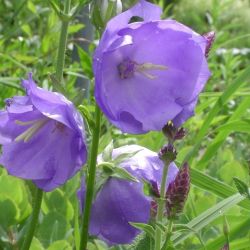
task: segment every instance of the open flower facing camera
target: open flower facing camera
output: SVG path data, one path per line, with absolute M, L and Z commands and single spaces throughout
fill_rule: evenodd
M 96 100 L 104 113 L 110 121 L 124 132 L 136 134 L 143 133 L 153 130 L 161 130 L 167 121 L 172 121 L 177 128 L 192 115 L 200 93 L 204 87 L 210 75 L 206 58 L 214 36 L 201 36 L 182 24 L 172 20 L 160 20 L 161 11 L 159 7 L 144 0 L 140 0 L 135 6 L 115 17 L 109 21 L 94 55 L 95 93 Z M 130 22 L 135 17 L 139 17 L 143 21 L 135 22 Z
M 85 142 L 84 127 L 83 120 L 70 101 L 60 94 L 55 92 L 51 92 L 38 87 L 36 85 L 32 79 L 32 75 L 30 73 L 28 80 L 23 80 L 22 84 L 26 91 L 27 96 L 16 96 L 6 100 L 6 110 L 0 111 L 0 143 L 2 146 L 2 154 L 0 158 L 0 162 L 7 170 L 9 174 L 25 179 L 31 179 L 37 186 L 45 191 L 49 191 L 63 184 L 77 172 L 83 165 L 86 161 L 87 153 Z

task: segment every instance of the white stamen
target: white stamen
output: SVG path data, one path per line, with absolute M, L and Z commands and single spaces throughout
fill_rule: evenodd
M 144 63 L 142 64 L 137 64 L 136 67 L 136 71 L 141 73 L 142 74 L 146 77 L 152 80 L 156 79 L 158 77 L 150 73 L 144 71 L 151 70 L 167 70 L 168 68 L 168 67 L 164 65 L 160 65 L 151 63 Z
M 39 121 L 41 119 L 36 119 L 38 120 L 24 121 L 26 122 L 19 120 L 15 120 L 15 123 L 21 126 L 25 126 L 33 124 Z
M 34 134 L 40 130 L 48 121 L 48 119 L 46 118 L 41 119 L 36 121 L 31 121 L 30 124 L 34 124 L 33 125 L 21 134 L 15 138 L 15 141 L 18 142 L 22 141 L 27 142 L 32 138 Z M 24 125 L 22 124 L 21 124 L 19 125 Z

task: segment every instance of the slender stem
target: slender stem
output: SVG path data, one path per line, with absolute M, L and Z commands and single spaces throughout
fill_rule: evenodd
M 171 218 L 168 223 L 168 226 L 166 239 L 162 248 L 162 250 L 167 250 L 168 244 L 169 241 L 172 234 L 173 224 L 173 218 Z
M 60 36 L 58 52 L 57 56 L 56 71 L 56 78 L 59 84 L 62 84 L 63 75 L 63 71 L 65 60 L 65 53 L 67 41 L 68 32 L 69 20 L 66 20 L 62 19 L 62 23 Z M 70 8 L 71 0 L 65 0 L 64 11 L 64 15 L 68 15 L 70 10 Z
M 158 207 L 157 212 L 156 221 L 161 223 L 163 218 L 164 212 L 165 199 L 166 187 L 167 177 L 168 169 L 170 162 L 165 162 L 165 163 L 162 176 L 160 191 L 160 197 L 158 203 Z M 162 235 L 161 230 L 160 228 L 156 228 L 155 235 L 155 250 L 160 250 L 161 248 Z
M 87 246 L 88 236 L 88 232 L 90 216 L 91 211 L 92 201 L 94 193 L 95 176 L 96 170 L 96 166 L 98 150 L 100 131 L 101 116 L 101 112 L 98 106 L 96 104 L 95 115 L 95 129 L 94 129 L 92 142 L 91 149 L 89 166 L 88 171 L 87 187 L 86 192 L 84 211 L 83 215 L 83 219 L 81 235 L 81 239 L 80 248 L 81 250 L 85 250 Z
M 29 250 L 32 240 L 35 230 L 38 220 L 41 204 L 42 202 L 43 192 L 41 189 L 37 188 L 35 196 L 33 200 L 33 210 L 31 220 L 25 237 L 24 242 L 22 246 L 22 250 Z

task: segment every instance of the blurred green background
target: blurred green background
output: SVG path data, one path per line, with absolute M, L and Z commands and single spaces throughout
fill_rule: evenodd
M 237 192 L 232 177 L 237 177 L 249 185 L 250 159 L 250 89 L 249 84 L 250 72 L 248 68 L 250 60 L 250 0 L 180 0 L 176 1 L 154 0 L 164 8 L 164 18 L 173 18 L 191 27 L 197 32 L 201 34 L 212 30 L 216 32 L 216 39 L 208 59 L 212 75 L 200 97 L 195 116 L 184 125 L 189 135 L 177 145 L 178 155 L 177 161 L 179 165 L 189 152 L 189 162 L 192 168 L 192 187 L 185 211 L 177 223 L 188 223 L 205 211 L 213 219 L 203 218 L 198 227 L 193 226 L 192 230 L 185 230 L 183 235 L 189 234 L 189 238 L 182 237 L 175 239 L 176 249 L 185 250 L 205 249 L 210 250 L 220 249 L 227 241 L 222 231 L 225 216 L 229 225 L 229 236 L 232 250 L 250 250 L 250 200 L 244 200 L 238 207 L 232 203 L 221 208 L 217 206 L 222 201 Z M 59 20 L 47 1 L 40 0 L 0 0 L 0 107 L 4 110 L 4 99 L 16 95 L 23 95 L 19 80 L 25 78 L 28 72 L 32 71 L 35 79 L 41 87 L 51 89 L 50 75 L 54 72 L 60 25 Z M 47 194 L 43 202 L 39 226 L 31 249 L 37 250 L 48 249 L 73 249 L 79 240 L 79 232 L 75 229 L 79 223 L 78 205 L 75 193 L 80 184 L 80 173 L 63 187 Z M 85 104 L 91 115 L 93 111 L 93 78 L 91 57 L 96 44 L 97 35 L 89 20 L 89 7 L 79 8 L 76 16 L 70 25 L 64 76 L 68 92 L 68 97 L 72 100 L 80 100 L 79 104 Z M 17 242 L 22 238 L 31 210 L 32 185 L 16 178 L 7 175 L 4 169 L 0 167 L 0 249 L 18 249 Z M 135 143 L 145 146 L 157 152 L 164 143 L 164 138 L 160 133 L 152 132 L 146 135 L 134 136 L 122 134 L 103 119 L 100 153 L 112 138 L 116 146 Z M 101 242 L 93 238 L 88 250 L 99 250 L 108 248 Z M 132 5 L 132 1 L 123 0 L 124 9 Z M 84 88 L 84 100 L 77 95 Z M 211 208 L 215 208 L 215 213 L 207 211 Z M 125 245 L 113 249 L 126 249 Z M 56 0 L 56 4 L 60 5 L 62 1 Z M 227 208 L 225 214 L 223 208 Z M 78 4 L 77 0 L 73 4 Z

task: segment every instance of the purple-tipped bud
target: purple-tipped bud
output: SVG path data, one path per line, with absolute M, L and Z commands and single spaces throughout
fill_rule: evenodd
M 210 50 L 212 46 L 215 39 L 215 33 L 214 31 L 210 31 L 210 32 L 203 34 L 203 36 L 206 40 L 207 41 L 205 53 L 205 56 L 208 57 L 209 53 Z
M 172 122 L 170 122 L 166 124 L 162 129 L 163 134 L 169 139 L 169 141 L 181 140 L 186 134 L 186 130 L 182 127 L 180 128 L 176 128 Z
M 174 181 L 169 186 L 166 193 L 166 204 L 167 214 L 169 218 L 173 218 L 174 217 L 178 214 L 182 212 L 185 204 L 186 199 L 187 199 L 190 187 L 190 180 L 189 167 L 187 163 L 184 163 L 183 167 L 181 168 L 176 177 Z
M 175 160 L 177 155 L 177 151 L 176 150 L 172 144 L 167 144 L 163 146 L 159 152 L 158 155 L 161 160 L 165 162 L 168 161 L 166 162 L 171 162 Z

